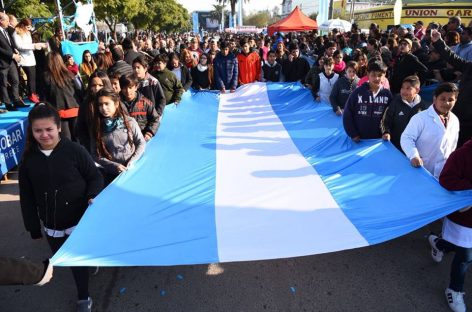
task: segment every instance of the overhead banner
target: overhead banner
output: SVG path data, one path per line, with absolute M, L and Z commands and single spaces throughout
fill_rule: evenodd
M 381 29 L 387 29 L 391 26 L 399 24 L 399 18 L 402 25 L 412 25 L 421 19 L 426 26 L 432 21 L 443 25 L 447 24 L 450 17 L 457 16 L 461 18 L 463 24 L 467 25 L 472 19 L 472 8 L 469 0 L 464 0 L 450 1 L 442 0 L 435 2 L 417 1 L 417 2 L 405 0 L 406 1 L 395 1 L 394 5 L 369 6 L 368 2 L 354 2 L 353 18 L 360 28 L 368 29 L 372 23 L 378 24 Z M 333 1 L 333 18 L 339 17 L 343 19 L 349 19 L 351 4 L 344 6 L 342 1 Z
M 341 117 L 336 116 L 328 104 L 314 102 L 310 91 L 298 84 L 270 84 L 256 83 L 241 87 L 235 93 L 220 95 L 209 92 L 186 93 L 180 105 L 167 107 L 157 136 L 150 141 L 142 158 L 127 172 L 121 175 L 95 199 L 70 237 L 52 259 L 55 266 L 146 266 L 179 265 L 271 259 L 310 255 L 331 252 L 377 244 L 406 234 L 472 203 L 472 191 L 448 192 L 423 168 L 413 168 L 405 157 L 391 143 L 380 140 L 367 140 L 356 144 L 344 133 Z
M 72 55 L 73 58 L 76 64 L 81 64 L 82 60 L 83 52 L 87 50 L 92 54 L 93 54 L 97 53 L 99 45 L 97 41 L 81 42 L 74 42 L 67 40 L 65 40 L 61 42 L 61 46 L 63 54 L 64 55 L 68 54 Z

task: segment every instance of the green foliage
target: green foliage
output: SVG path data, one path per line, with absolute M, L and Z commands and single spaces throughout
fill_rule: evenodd
M 256 13 L 255 13 L 248 16 L 243 19 L 244 26 L 245 25 L 249 25 L 259 27 L 264 27 L 268 25 L 269 23 L 270 15 L 268 11 L 261 11 Z
M 318 12 L 313 12 L 315 13 L 310 14 L 308 17 L 314 20 L 317 20 Z
M 4 0 L 6 7 L 6 12 L 10 14 L 14 14 L 19 19 L 27 17 L 29 18 L 36 17 L 52 17 L 54 12 L 53 7 L 48 6 L 47 4 L 43 3 L 39 0 L 19 0 L 11 1 L 11 0 L 8 2 Z M 12 6 L 8 6 L 9 2 L 10 2 Z
M 123 22 L 128 22 L 138 14 L 146 5 L 144 0 L 94 0 L 94 8 L 97 19 L 102 20 L 107 24 L 112 32 L 114 32 L 117 24 Z
M 151 0 L 146 3 L 146 6 L 141 7 L 138 14 L 130 20 L 137 29 L 150 29 L 154 31 L 179 32 L 189 30 L 191 26 L 190 21 L 190 16 L 187 10 L 181 5 L 174 0 Z
M 213 10 L 210 12 L 211 16 L 214 20 L 218 20 L 221 25 L 222 20 L 222 16 L 223 12 L 226 12 L 226 10 L 224 10 L 225 5 L 213 5 Z
M 257 27 L 262 28 L 267 26 L 276 22 L 280 18 L 275 14 L 278 13 L 274 10 L 272 10 L 272 12 L 268 10 L 263 10 L 265 11 L 260 11 L 249 15 L 244 17 L 243 21 L 244 25 L 256 26 Z
M 222 6 L 226 6 L 229 2 L 231 9 L 231 16 L 234 18 L 236 11 L 236 5 L 238 2 L 238 0 L 217 0 L 218 3 L 224 5 Z M 242 1 L 247 2 L 250 0 L 239 0 Z

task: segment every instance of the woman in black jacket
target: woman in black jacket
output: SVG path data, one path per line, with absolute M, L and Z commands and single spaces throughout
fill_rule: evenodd
M 31 110 L 28 117 L 28 126 L 26 144 L 19 172 L 20 203 L 25 227 L 33 239 L 42 239 L 41 222 L 52 252 L 55 253 L 62 245 L 78 223 L 91 201 L 102 190 L 103 180 L 90 155 L 82 147 L 66 138 L 60 138 L 61 124 L 60 116 L 52 106 L 40 103 Z M 88 267 L 73 267 L 72 271 L 78 292 L 78 300 L 77 305 L 79 311 L 90 311 L 92 302 L 88 290 Z
M 61 118 L 61 136 L 75 141 L 76 139 L 75 133 L 76 121 L 78 115 L 79 105 L 81 101 L 81 86 L 78 85 L 72 73 L 66 67 L 60 54 L 56 52 L 51 52 L 48 56 L 45 76 L 46 96 L 46 100 L 57 109 Z
M 212 85 L 212 78 L 210 74 L 210 66 L 213 66 L 208 64 L 208 55 L 204 53 L 201 56 L 197 65 L 191 69 L 192 81 L 192 88 L 196 90 L 205 90 L 203 89 L 209 90 Z

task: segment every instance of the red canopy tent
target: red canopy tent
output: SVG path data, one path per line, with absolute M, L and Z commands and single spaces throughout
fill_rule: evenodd
M 302 13 L 298 6 L 288 15 L 288 16 L 271 25 L 267 28 L 269 35 L 273 35 L 275 31 L 276 32 L 301 31 L 307 31 L 311 30 L 318 29 L 317 22 L 308 17 Z

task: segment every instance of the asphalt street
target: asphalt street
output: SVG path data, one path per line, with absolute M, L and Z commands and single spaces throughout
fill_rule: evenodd
M 364 311 L 426 311 L 449 311 L 444 296 L 444 290 L 447 286 L 452 255 L 447 255 L 440 265 L 432 261 L 425 236 L 431 231 L 440 229 L 440 221 L 402 237 L 376 246 L 327 254 L 279 260 L 187 266 L 153 267 L 101 268 L 98 274 L 90 278 L 90 289 L 94 302 L 93 311 L 100 312 L 136 311 L 209 312 L 217 311 L 240 312 L 275 311 Z M 25 286 L 0 286 L 0 312 L 62 312 L 75 311 L 76 293 L 69 268 L 56 268 L 52 282 L 43 287 Z M 52 256 L 45 240 L 33 241 L 24 229 L 20 211 L 16 173 L 11 173 L 9 181 L 0 183 L 0 243 L 2 255 L 41 260 Z M 466 303 L 472 308 L 472 296 L 466 295 Z M 466 283 L 466 293 L 471 287 L 470 278 Z

